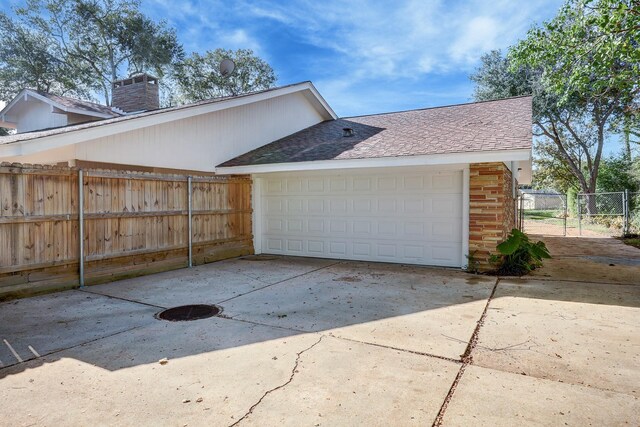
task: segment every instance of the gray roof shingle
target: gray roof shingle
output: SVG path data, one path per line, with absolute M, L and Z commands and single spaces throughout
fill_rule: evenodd
M 66 107 L 73 108 L 90 112 L 105 114 L 111 117 L 118 117 L 122 115 L 112 110 L 110 107 L 96 103 L 57 95 L 41 91 L 37 91 L 38 94 Z
M 145 112 L 122 115 L 116 115 L 112 118 L 104 119 L 73 125 L 36 131 L 27 132 L 5 136 L 0 136 L 0 144 L 8 144 L 37 139 L 96 127 L 107 126 L 111 124 L 138 119 L 154 115 L 163 114 L 169 112 L 187 109 L 204 105 L 213 104 L 233 99 L 248 97 L 259 94 L 276 91 L 285 88 L 301 85 L 310 82 L 307 81 L 299 83 L 291 84 L 258 91 L 232 96 L 227 96 L 199 101 L 188 104 L 162 108 Z
M 531 96 L 498 100 L 373 115 L 345 118 L 323 122 L 249 152 L 223 163 L 218 167 L 227 167 L 324 160 L 359 159 L 503 150 L 530 149 L 532 144 L 532 107 Z M 343 137 L 343 128 L 353 128 L 354 136 Z

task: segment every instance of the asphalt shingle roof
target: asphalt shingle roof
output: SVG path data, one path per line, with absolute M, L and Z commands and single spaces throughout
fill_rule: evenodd
M 112 118 L 93 121 L 85 123 L 36 131 L 27 132 L 0 137 L 0 144 L 8 144 L 37 139 L 96 127 L 107 126 L 111 124 L 143 118 L 149 116 L 175 111 L 187 109 L 204 105 L 213 104 L 233 99 L 241 98 L 274 91 L 303 84 L 307 82 L 302 82 L 243 94 L 239 95 L 222 97 L 204 100 L 188 104 L 152 110 L 140 113 L 129 114 Z
M 345 118 L 323 122 L 249 152 L 223 163 L 218 167 L 227 167 L 310 161 L 375 158 L 520 149 L 530 149 L 532 144 L 532 108 L 531 97 L 517 97 L 505 99 L 391 113 Z M 353 128 L 354 136 L 343 137 L 343 128 Z
M 112 117 L 117 117 L 122 116 L 107 106 L 87 101 L 52 94 L 47 92 L 37 91 L 38 94 L 64 106 L 67 107 L 83 110 L 90 112 L 95 112 L 108 115 Z

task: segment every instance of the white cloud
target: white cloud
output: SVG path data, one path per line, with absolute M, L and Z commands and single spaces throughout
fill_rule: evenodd
M 414 77 L 418 74 L 433 72 L 445 72 L 453 68 L 471 69 L 486 50 L 506 47 L 522 36 L 525 28 L 533 22 L 540 10 L 555 11 L 561 0 L 541 0 L 536 4 L 499 0 L 488 2 L 484 0 L 473 0 L 468 2 L 411 0 L 389 3 L 360 0 L 344 1 L 340 0 L 316 1 L 302 0 L 284 3 L 267 1 L 242 9 L 264 19 L 273 19 L 294 29 L 304 41 L 316 46 L 331 49 L 343 56 L 344 63 L 356 69 L 354 73 L 369 76 Z
M 539 0 L 532 2 L 504 0 L 398 0 L 391 2 L 360 0 L 238 0 L 234 2 L 190 0 L 177 4 L 169 0 L 142 0 L 158 9 L 154 13 L 160 18 L 166 18 L 181 31 L 180 36 L 187 50 L 202 51 L 218 47 L 233 48 L 250 48 L 271 64 L 270 55 L 282 55 L 282 49 L 299 49 L 308 44 L 315 53 L 311 54 L 295 50 L 286 52 L 295 62 L 295 72 L 288 75 L 296 81 L 313 78 L 317 86 L 337 111 L 384 111 L 389 103 L 402 107 L 398 94 L 398 88 L 426 88 L 431 92 L 423 95 L 402 92 L 402 99 L 411 98 L 424 104 L 426 99 L 460 99 L 460 92 L 470 93 L 469 85 L 457 87 L 455 94 L 441 87 L 449 75 L 468 75 L 477 65 L 482 54 L 492 49 L 505 49 L 523 37 L 532 23 L 551 18 L 564 0 Z

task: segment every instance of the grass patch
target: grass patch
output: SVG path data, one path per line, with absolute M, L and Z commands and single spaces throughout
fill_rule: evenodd
M 553 210 L 526 210 L 524 214 L 525 219 L 536 220 L 558 219 L 558 215 L 560 215 L 559 211 Z
M 637 248 L 640 249 L 640 237 L 636 236 L 638 237 L 632 237 L 622 238 L 621 240 L 626 244 Z

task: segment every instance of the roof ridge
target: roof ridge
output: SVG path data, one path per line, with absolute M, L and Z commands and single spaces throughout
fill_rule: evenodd
M 352 116 L 339 117 L 339 119 L 352 119 L 364 117 L 368 117 L 386 115 L 403 113 L 417 111 L 434 110 L 432 109 L 448 108 L 460 106 L 471 105 L 486 103 L 503 101 L 522 98 L 532 97 L 532 95 L 521 95 L 517 96 L 487 100 L 476 101 L 438 106 L 419 108 L 386 112 L 380 113 L 376 113 L 360 115 Z

